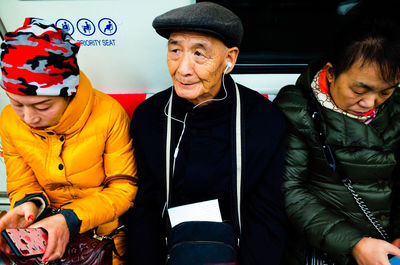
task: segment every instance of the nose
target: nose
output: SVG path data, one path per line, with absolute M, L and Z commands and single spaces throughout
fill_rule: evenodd
M 363 108 L 370 110 L 374 108 L 376 106 L 377 100 L 375 95 L 373 94 L 368 95 L 367 93 L 359 102 L 359 105 Z
M 189 55 L 185 53 L 182 57 L 179 63 L 179 65 L 177 70 L 180 75 L 185 76 L 191 75 L 193 72 L 193 68 L 194 64 L 192 60 Z
M 25 106 L 23 115 L 24 115 L 23 119 L 25 123 L 29 125 L 33 125 L 37 124 L 40 120 L 40 118 L 37 114 L 36 111 L 31 108 Z

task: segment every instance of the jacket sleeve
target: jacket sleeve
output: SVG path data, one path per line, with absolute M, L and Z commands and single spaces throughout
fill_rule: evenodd
M 12 138 L 7 130 L 7 125 L 5 119 L 5 114 L 3 113 L 0 118 L 0 136 L 4 159 L 6 165 L 7 179 L 7 192 L 10 202 L 10 207 L 13 208 L 19 203 L 27 201 L 29 197 L 37 196 L 44 200 L 44 203 L 47 207 L 49 200 L 47 196 L 38 182 L 34 173 L 30 166 L 25 161 L 16 150 L 16 149 L 12 141 Z
M 126 176 L 131 178 L 131 180 L 123 179 L 116 179 L 106 186 L 100 191 L 90 196 L 75 200 L 71 203 L 64 206 L 63 209 L 72 209 L 81 222 L 80 233 L 84 232 L 100 225 L 111 221 L 125 213 L 133 204 L 137 189 L 136 180 L 136 164 L 131 143 L 132 141 L 129 132 L 129 119 L 127 115 L 120 105 L 116 102 L 109 111 L 110 115 L 108 130 L 108 135 L 103 156 L 103 160 L 106 179 L 115 176 Z M 96 210 L 92 209 L 96 206 Z
M 240 243 L 239 261 L 241 265 L 255 265 L 262 264 L 279 265 L 283 254 L 285 238 L 286 234 L 285 230 L 286 226 L 286 216 L 284 212 L 283 199 L 281 189 L 286 141 L 285 131 L 276 129 L 280 132 L 280 138 L 275 139 L 275 147 L 267 146 L 272 149 L 267 152 L 271 153 L 269 161 L 264 157 L 260 157 L 254 166 L 263 167 L 262 172 L 262 176 L 254 191 L 243 199 L 242 208 L 242 237 Z
M 305 234 L 308 242 L 313 246 L 323 250 L 328 253 L 328 255 L 341 264 L 348 264 L 352 259 L 351 253 L 352 249 L 361 238 L 365 236 L 357 227 L 346 221 L 344 217 L 335 213 L 320 201 L 307 186 L 307 182 L 309 177 L 308 170 L 310 149 L 302 135 L 292 125 L 288 137 L 288 147 L 285 164 L 283 188 L 285 200 L 286 211 L 290 220 L 295 226 L 297 230 Z
M 151 181 L 146 180 L 147 175 L 141 173 L 140 177 L 138 195 L 135 202 L 135 206 L 130 210 L 126 216 L 127 232 L 127 247 L 129 251 L 127 254 L 127 264 L 144 265 L 158 265 L 165 264 L 166 258 L 166 242 L 165 238 L 166 230 L 166 221 L 162 217 L 162 207 L 159 202 L 158 197 L 152 197 L 154 194 Z
M 127 234 L 127 245 L 129 250 L 127 254 L 127 264 L 144 265 L 158 265 L 165 264 L 166 258 L 166 243 L 165 239 L 166 221 L 162 218 L 163 202 L 165 202 L 164 194 L 159 187 L 163 187 L 154 177 L 148 165 L 151 161 L 144 160 L 144 147 L 141 143 L 145 142 L 141 137 L 143 134 L 143 126 L 149 118 L 148 115 L 142 115 L 142 110 L 140 104 L 133 115 L 131 127 L 131 132 L 133 139 L 133 143 L 138 164 L 139 186 L 138 193 L 135 202 L 135 206 L 126 214 Z M 152 145 L 154 146 L 147 146 L 147 148 L 159 149 L 161 147 Z

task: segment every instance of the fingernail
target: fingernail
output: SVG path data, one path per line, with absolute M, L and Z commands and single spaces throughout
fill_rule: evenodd
M 33 215 L 29 215 L 31 216 L 28 216 L 28 221 L 33 221 Z
M 46 263 L 48 260 L 48 258 L 44 258 L 42 261 L 42 263 Z

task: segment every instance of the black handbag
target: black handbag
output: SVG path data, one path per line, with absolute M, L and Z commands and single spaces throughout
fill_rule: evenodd
M 241 224 L 240 206 L 242 167 L 243 169 L 241 152 L 242 148 L 241 115 L 240 94 L 237 86 L 235 82 L 236 93 L 235 106 L 235 127 L 233 133 L 235 140 L 232 146 L 236 151 L 235 162 L 233 166 L 235 193 L 234 199 L 236 206 L 236 221 L 238 225 L 236 234 L 233 224 L 221 222 L 195 221 L 183 222 L 173 227 L 169 232 L 166 237 L 168 253 L 166 265 L 192 265 L 217 264 L 232 265 L 237 264 L 237 254 L 239 243 Z M 170 196 L 170 171 L 171 139 L 172 101 L 173 93 L 171 93 L 168 109 L 167 120 L 166 155 L 166 201 L 164 214 L 168 208 Z M 175 161 L 173 161 L 172 177 L 173 177 Z
M 111 237 L 96 238 L 91 231 L 86 233 L 75 235 L 69 242 L 66 248 L 66 251 L 61 259 L 45 263 L 51 265 L 112 265 L 112 255 L 114 247 L 114 243 Z M 10 254 L 10 255 L 2 257 L 9 262 L 5 264 L 28 265 L 38 265 L 43 264 L 41 256 L 30 257 L 24 258 L 18 257 L 14 254 Z
M 168 237 L 168 251 L 169 255 L 168 260 L 168 264 L 174 265 L 183 264 L 187 265 L 222 264 L 233 263 L 237 260 L 236 247 L 236 241 L 232 225 L 225 223 L 201 221 L 191 221 L 181 223 L 172 228 Z
M 316 248 L 309 246 L 305 249 L 305 260 L 304 264 L 307 265 L 335 265 L 335 263 L 328 257 L 327 253 L 324 252 Z

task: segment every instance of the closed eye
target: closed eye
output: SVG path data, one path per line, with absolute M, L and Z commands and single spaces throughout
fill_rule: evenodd
M 365 91 L 359 91 L 353 90 L 354 93 L 358 95 L 361 95 L 365 93 Z
M 45 107 L 47 108 L 37 108 L 38 111 L 45 111 L 49 109 L 49 107 Z
M 381 92 L 381 95 L 386 96 L 387 96 L 391 95 L 394 89 L 389 89 L 391 90 L 386 90 Z

